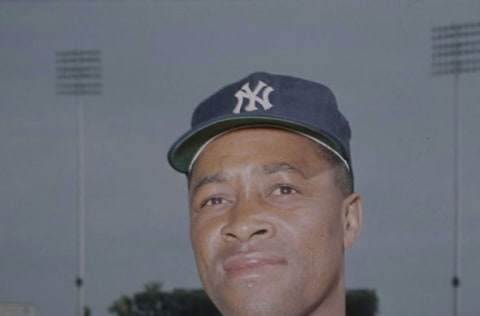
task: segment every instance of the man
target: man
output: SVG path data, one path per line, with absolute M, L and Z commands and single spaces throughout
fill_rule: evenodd
M 350 131 L 348 122 L 338 110 L 335 98 L 331 91 L 321 84 L 293 77 L 260 73 L 256 73 L 223 88 L 200 104 L 192 116 L 192 129 L 175 141 L 168 154 L 169 162 L 173 168 L 187 175 L 190 206 L 191 241 L 200 277 L 208 295 L 223 315 L 232 316 L 261 315 L 314 315 L 333 316 L 345 314 L 344 251 L 354 243 L 361 226 L 361 198 L 353 189 L 353 174 L 349 147 Z

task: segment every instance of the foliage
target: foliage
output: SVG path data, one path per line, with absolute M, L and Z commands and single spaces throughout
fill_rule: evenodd
M 346 316 L 372 316 L 376 314 L 378 310 L 378 301 L 374 290 L 357 289 L 359 290 L 351 290 L 347 291 L 346 300 Z
M 144 291 L 134 294 L 133 298 L 124 296 L 117 300 L 109 307 L 108 311 L 117 316 L 196 316 L 200 315 L 205 316 L 219 316 L 221 315 L 203 290 L 188 290 L 178 289 L 171 292 L 161 292 L 161 283 L 153 282 L 145 285 Z M 373 316 L 377 313 L 378 303 L 376 295 L 374 290 L 359 289 L 347 291 L 346 300 L 346 316 Z
M 221 315 L 203 290 L 175 290 L 171 292 L 162 292 L 160 283 L 153 282 L 145 285 L 145 291 L 134 294 L 133 299 L 126 296 L 122 297 L 111 305 L 108 310 L 112 314 L 119 316 L 195 316 L 199 315 L 212 316 L 219 316 Z

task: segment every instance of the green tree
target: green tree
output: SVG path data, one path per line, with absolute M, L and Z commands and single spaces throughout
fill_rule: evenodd
M 132 301 L 129 297 L 125 296 L 122 296 L 122 297 L 114 302 L 108 309 L 108 311 L 112 314 L 119 316 L 133 316 L 133 311 L 132 309 L 133 305 Z
M 374 290 L 359 289 L 357 290 L 348 290 L 346 297 L 346 316 L 372 316 L 376 314 L 378 310 L 378 301 Z
M 145 285 L 144 290 L 133 295 L 133 297 L 123 296 L 112 304 L 108 309 L 109 312 L 117 316 L 222 316 L 207 296 L 204 290 L 190 290 L 178 289 L 171 292 L 163 292 L 161 289 L 161 283 L 156 282 L 152 282 Z M 378 303 L 376 295 L 374 290 L 359 289 L 347 291 L 346 300 L 346 316 L 373 316 L 377 313 Z

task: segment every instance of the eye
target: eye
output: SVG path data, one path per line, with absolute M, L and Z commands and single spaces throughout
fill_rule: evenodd
M 298 193 L 298 191 L 290 186 L 288 185 L 280 185 L 276 187 L 276 189 L 271 193 L 274 195 L 289 195 Z
M 201 205 L 202 207 L 206 206 L 210 206 L 222 204 L 225 202 L 225 199 L 221 197 L 213 197 L 204 201 Z

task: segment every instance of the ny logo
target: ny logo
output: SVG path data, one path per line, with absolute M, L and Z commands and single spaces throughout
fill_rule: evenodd
M 274 89 L 262 81 L 258 81 L 257 85 L 253 91 L 250 88 L 249 83 L 245 83 L 239 91 L 234 95 L 237 99 L 237 103 L 233 111 L 233 113 L 237 114 L 241 112 L 244 103 L 244 99 L 247 98 L 249 103 L 243 108 L 247 112 L 258 110 L 256 103 L 260 104 L 265 111 L 273 107 L 269 100 L 269 95 Z M 263 88 L 263 92 L 261 97 L 259 97 L 259 94 Z

